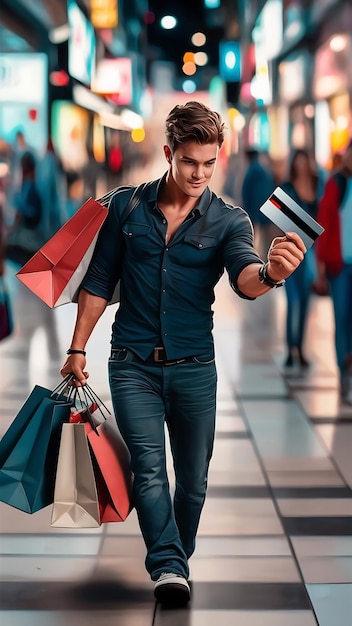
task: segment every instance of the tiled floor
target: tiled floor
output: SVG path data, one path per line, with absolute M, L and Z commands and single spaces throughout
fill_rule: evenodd
M 313 298 L 307 338 L 307 352 L 313 364 L 305 375 L 296 370 L 289 376 L 282 370 L 285 293 L 278 290 L 255 302 L 242 302 L 231 292 L 225 277 L 218 286 L 215 310 L 215 335 L 219 381 L 216 444 L 210 472 L 209 490 L 200 525 L 196 554 L 190 560 L 193 596 L 189 610 L 165 611 L 154 605 L 151 584 L 144 569 L 144 549 L 134 511 L 125 523 L 78 531 L 50 527 L 51 506 L 30 516 L 0 503 L 0 623 L 4 626 L 60 626 L 65 624 L 111 626 L 309 626 L 352 626 L 352 409 L 339 407 L 332 337 L 333 325 L 330 300 Z M 13 267 L 7 267 L 7 278 L 13 301 L 16 324 L 15 335 L 1 343 L 0 437 L 6 430 L 35 383 L 52 388 L 59 380 L 58 370 L 72 332 L 75 310 L 74 304 L 51 311 L 15 280 Z M 113 307 L 108 308 L 89 343 L 88 354 L 92 385 L 103 399 L 109 401 L 105 362 L 108 353 Z

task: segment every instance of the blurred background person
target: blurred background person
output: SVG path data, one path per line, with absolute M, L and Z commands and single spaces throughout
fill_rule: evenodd
M 15 210 L 14 203 L 21 189 L 22 181 L 22 169 L 21 162 L 22 156 L 26 153 L 31 154 L 34 158 L 34 152 L 28 144 L 23 130 L 19 129 L 15 132 L 15 139 L 10 145 L 9 168 L 9 179 L 7 189 L 7 198 L 6 207 L 7 209 L 6 220 L 10 226 L 14 222 Z
M 97 185 L 99 176 L 102 168 L 101 164 L 96 161 L 93 150 L 91 146 L 87 146 L 87 152 L 88 158 L 87 162 L 82 171 L 82 175 L 83 179 L 84 187 L 83 193 L 84 199 L 88 199 L 89 197 L 96 198 L 97 196 Z
M 303 352 L 304 335 L 306 326 L 312 289 L 312 284 L 316 277 L 315 253 L 312 247 L 306 253 L 305 258 L 298 269 L 290 276 L 285 285 L 287 299 L 286 332 L 287 355 L 285 363 L 285 367 L 293 367 L 297 356 L 300 367 L 306 368 L 310 365 Z M 319 178 L 315 161 L 306 149 L 297 149 L 292 153 L 288 179 L 281 184 L 282 189 L 308 213 L 314 218 L 317 218 L 318 206 L 318 192 Z
M 21 163 L 22 181 L 20 190 L 16 193 L 14 200 L 15 216 L 14 223 L 6 237 L 6 257 L 21 265 L 27 262 L 32 255 L 39 249 L 44 242 L 44 239 L 39 227 L 42 217 L 42 200 L 35 180 L 36 176 L 36 163 L 33 155 L 29 152 L 25 152 L 21 158 Z
M 65 208 L 67 219 L 71 218 L 76 212 L 84 202 L 84 180 L 82 175 L 78 172 L 66 172 L 67 186 L 67 190 Z
M 245 151 L 247 165 L 244 176 L 241 189 L 242 201 L 242 205 L 251 218 L 254 227 L 255 247 L 260 254 L 261 258 L 265 259 L 271 242 L 274 237 L 282 234 L 271 223 L 259 210 L 261 206 L 274 190 L 275 186 L 275 180 L 272 170 L 268 167 L 261 164 L 258 151 L 252 148 Z
M 323 196 L 319 204 L 318 221 L 325 229 L 324 233 L 318 239 L 316 249 L 318 264 L 318 284 L 328 281 L 329 291 L 332 298 L 335 324 L 335 348 L 337 364 L 339 372 L 340 396 L 342 401 L 352 404 L 352 142 L 351 140 L 342 158 L 341 168 L 330 177 L 326 184 Z
M 59 159 L 56 154 L 52 140 L 49 139 L 44 155 L 38 162 L 36 170 L 36 181 L 42 204 L 42 215 L 40 227 L 44 237 L 48 239 L 63 225 L 67 218 L 67 215 L 64 206 L 64 197 L 66 192 L 65 185 L 65 176 Z

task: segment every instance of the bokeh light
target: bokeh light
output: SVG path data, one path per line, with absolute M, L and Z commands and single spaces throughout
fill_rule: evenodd
M 191 62 L 184 63 L 182 70 L 186 75 L 190 76 L 194 74 L 195 74 L 197 69 L 195 64 Z
M 145 137 L 145 132 L 144 128 L 136 128 L 132 130 L 131 135 L 132 140 L 136 143 L 140 143 L 144 141 Z
M 192 52 L 186 52 L 183 57 L 183 62 L 186 63 L 190 62 L 191 63 L 195 63 L 195 54 Z
M 204 52 L 196 52 L 194 55 L 194 62 L 199 66 L 205 66 L 208 62 L 208 55 Z
M 182 87 L 184 92 L 190 94 L 190 93 L 194 93 L 196 90 L 196 84 L 193 80 L 189 79 L 188 79 L 184 81 Z
M 206 42 L 206 38 L 205 34 L 201 32 L 196 32 L 198 33 L 194 33 L 191 39 L 193 45 L 199 47 L 203 46 Z
M 175 28 L 177 24 L 177 20 L 174 16 L 168 15 L 167 15 L 163 17 L 160 22 L 163 29 L 169 30 Z

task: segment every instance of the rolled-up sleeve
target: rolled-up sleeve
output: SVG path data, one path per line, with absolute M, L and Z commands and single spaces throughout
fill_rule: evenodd
M 231 213 L 224 245 L 224 265 L 229 276 L 229 281 L 232 289 L 242 298 L 251 300 L 254 299 L 242 293 L 238 287 L 237 281 L 240 274 L 244 268 L 253 263 L 264 263 L 254 248 L 254 236 L 252 223 L 247 213 L 241 207 L 234 207 Z
M 92 294 L 103 298 L 110 302 L 113 295 L 115 287 L 121 276 L 121 269 L 123 246 L 123 242 L 121 228 L 121 216 L 128 201 L 131 194 L 128 192 L 121 194 L 116 194 L 112 199 L 107 217 L 99 233 L 93 255 L 87 272 L 81 284 L 81 288 L 83 288 Z

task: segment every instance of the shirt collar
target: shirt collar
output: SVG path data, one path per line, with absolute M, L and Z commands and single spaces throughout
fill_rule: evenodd
M 153 182 L 150 186 L 147 191 L 145 200 L 152 203 L 156 206 L 160 188 L 164 183 L 166 179 L 167 173 L 166 171 L 163 176 L 159 179 Z M 212 194 L 208 186 L 206 188 L 199 199 L 193 210 L 197 210 L 201 216 L 205 213 L 209 206 L 212 198 Z

